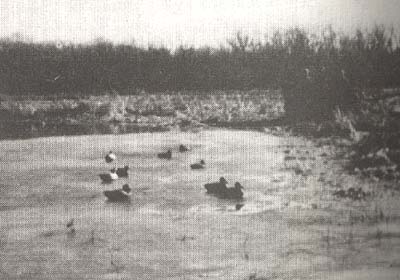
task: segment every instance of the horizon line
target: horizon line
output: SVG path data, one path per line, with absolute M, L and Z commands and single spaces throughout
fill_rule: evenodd
M 273 32 L 268 32 L 260 33 L 261 37 L 256 38 L 252 38 L 249 32 L 244 32 L 241 30 L 234 32 L 228 36 L 221 42 L 217 44 L 209 44 L 200 45 L 184 43 L 178 44 L 174 46 L 167 46 L 166 42 L 147 42 L 139 43 L 133 38 L 129 40 L 115 40 L 101 36 L 93 38 L 87 40 L 77 41 L 65 39 L 65 40 L 56 39 L 52 40 L 40 40 L 32 38 L 31 36 L 18 31 L 9 33 L 9 34 L 0 36 L 0 41 L 9 40 L 13 42 L 20 42 L 32 44 L 55 45 L 62 44 L 60 47 L 71 46 L 90 46 L 99 43 L 108 43 L 114 46 L 122 45 L 125 46 L 133 46 L 146 49 L 154 47 L 172 50 L 177 50 L 181 48 L 207 49 L 219 49 L 229 47 L 229 41 L 236 38 L 237 34 L 244 36 L 248 36 L 250 40 L 257 44 L 269 42 L 276 33 L 283 35 L 292 30 L 297 29 L 304 32 L 311 37 L 317 36 L 317 38 L 321 38 L 324 31 L 332 30 L 338 37 L 345 36 L 354 37 L 359 30 L 363 33 L 370 33 L 376 28 L 383 28 L 387 32 L 391 32 L 396 38 L 395 45 L 400 45 L 400 24 L 397 28 L 393 24 L 375 23 L 370 26 L 361 26 L 353 27 L 351 31 L 345 31 L 340 28 L 334 28 L 332 24 L 328 24 L 314 28 L 308 28 L 300 25 L 284 27 L 276 27 Z

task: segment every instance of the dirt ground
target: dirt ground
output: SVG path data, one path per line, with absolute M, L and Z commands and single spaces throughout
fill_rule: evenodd
M 0 279 L 342 279 L 400 279 L 400 212 L 399 193 L 384 187 L 384 182 L 366 180 L 346 173 L 342 167 L 345 159 L 337 148 L 322 140 L 317 143 L 303 138 L 284 134 L 276 135 L 266 132 L 215 129 L 196 132 L 172 132 L 115 135 L 101 135 L 41 138 L 25 140 L 0 141 Z M 232 186 L 238 180 L 244 187 L 244 206 L 236 211 L 236 201 L 222 200 L 206 194 L 203 184 L 219 180 L 223 175 Z M 130 203 L 108 203 L 102 194 L 103 190 L 119 188 L 128 181 L 134 192 Z M 110 185 L 101 184 L 98 174 L 125 164 L 130 165 L 130 178 L 119 180 Z M 335 198 L 332 194 L 336 188 L 361 187 L 372 194 L 362 201 Z M 171 161 L 158 159 L 156 153 L 172 148 L 173 156 Z M 110 149 L 118 155 L 115 163 L 106 164 L 103 157 Z M 190 170 L 189 164 L 205 159 L 206 169 L 197 171 Z M 75 221 L 76 234 L 68 234 L 66 224 L 73 217 Z M 177 153 L 178 147 L 182 143 L 192 148 L 188 153 Z

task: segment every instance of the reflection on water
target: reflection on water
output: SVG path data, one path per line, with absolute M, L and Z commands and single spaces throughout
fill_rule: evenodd
M 31 121 L 9 122 L 0 122 L 0 139 L 21 139 L 52 136 L 75 135 L 113 134 L 137 133 L 144 132 L 160 132 L 169 130 L 168 126 L 155 125 L 142 125 L 130 123 L 112 123 L 106 122 L 84 123 L 75 123 L 61 122 L 47 123 L 40 121 L 35 120 Z
M 279 196 L 266 195 L 260 192 L 253 191 L 255 192 L 247 192 L 242 202 L 238 202 L 227 200 L 220 200 L 213 204 L 212 203 L 206 204 L 197 205 L 190 208 L 188 212 L 192 214 L 215 215 L 227 214 L 228 215 L 247 215 L 260 213 L 268 211 L 280 211 L 283 205 L 281 197 Z

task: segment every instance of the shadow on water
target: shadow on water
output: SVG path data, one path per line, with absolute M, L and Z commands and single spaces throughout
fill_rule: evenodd
M 104 204 L 110 207 L 113 207 L 128 208 L 133 205 L 132 201 L 130 199 L 126 200 L 118 201 L 113 201 L 106 199 L 105 200 Z
M 50 122 L 46 123 L 36 120 L 28 120 L 30 121 L 4 122 L 0 122 L 0 129 L 2 132 L 0 135 L 0 139 L 24 139 L 40 137 L 59 136 L 89 135 L 102 134 L 123 134 L 130 133 L 153 132 L 160 132 L 167 131 L 168 127 L 160 125 L 149 125 L 145 126 L 131 123 L 110 123 L 104 122 L 86 123 Z
M 196 205 L 190 208 L 188 212 L 195 214 L 212 215 L 210 216 L 218 215 L 222 213 L 230 215 L 246 215 L 257 214 L 270 211 L 280 211 L 283 206 L 282 198 L 278 195 L 267 195 L 261 192 L 257 191 L 251 191 L 246 193 L 245 197 L 241 199 L 223 199 L 216 197 L 212 195 L 207 195 L 214 198 L 211 202 L 206 204 Z

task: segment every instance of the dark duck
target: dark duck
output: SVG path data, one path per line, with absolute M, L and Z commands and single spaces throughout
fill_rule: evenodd
M 209 183 L 205 184 L 204 186 L 207 191 L 207 193 L 212 194 L 217 194 L 225 192 L 227 183 L 228 183 L 224 177 L 220 177 L 219 182 Z
M 179 146 L 179 152 L 181 152 L 181 153 L 189 151 L 189 148 L 186 146 L 182 144 Z
M 168 151 L 164 153 L 160 153 L 156 156 L 158 156 L 158 158 L 162 159 L 166 159 L 170 160 L 172 157 L 172 152 L 173 151 L 169 150 Z
M 212 194 L 222 199 L 242 199 L 243 197 L 243 186 L 238 182 L 235 183 L 234 187 L 230 188 L 227 188 L 227 182 L 225 178 L 221 177 L 219 182 L 206 184 L 204 186 L 209 194 Z
M 227 188 L 225 191 L 225 193 L 221 193 L 220 198 L 231 199 L 242 199 L 243 197 L 243 190 L 242 192 L 243 186 L 238 182 L 236 182 L 233 188 Z
M 106 197 L 107 197 L 108 201 L 115 202 L 127 201 L 130 199 L 131 193 L 131 189 L 128 184 L 124 184 L 126 185 L 123 185 L 122 189 L 106 191 L 103 192 Z
M 122 168 L 118 168 L 116 169 L 116 173 L 118 176 L 119 177 L 128 177 L 128 173 L 129 167 L 130 166 L 126 165 Z
M 204 160 L 200 160 L 200 162 L 196 163 L 190 165 L 191 169 L 204 169 L 205 167 L 205 162 Z

